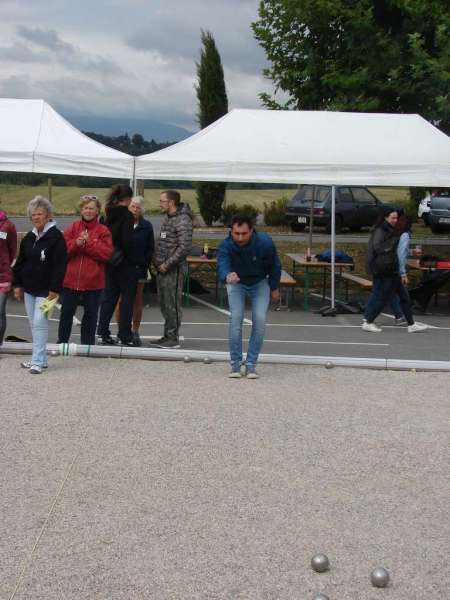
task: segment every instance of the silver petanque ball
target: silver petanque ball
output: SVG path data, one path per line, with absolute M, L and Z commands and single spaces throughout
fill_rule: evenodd
M 327 361 L 325 364 L 325 368 L 328 369 L 330 369 L 334 367 L 333 363 L 331 361 Z
M 211 363 L 211 359 L 209 357 L 205 357 L 203 360 L 204 364 L 209 364 Z
M 315 594 L 312 600 L 329 600 L 329 597 L 326 595 L 322 593 Z
M 191 358 L 188 356 L 184 356 L 184 359 L 183 359 L 185 363 L 187 363 L 191 362 Z
M 314 555 L 311 560 L 311 566 L 314 571 L 320 573 L 327 571 L 329 568 L 329 560 L 328 558 L 325 554 L 319 553 L 315 555 Z
M 390 577 L 389 573 L 385 568 L 381 567 L 376 567 L 371 573 L 371 582 L 373 586 L 379 588 L 383 588 L 387 586 L 389 582 Z
M 59 354 L 58 351 L 54 350 L 53 349 L 50 353 L 51 356 L 57 356 Z

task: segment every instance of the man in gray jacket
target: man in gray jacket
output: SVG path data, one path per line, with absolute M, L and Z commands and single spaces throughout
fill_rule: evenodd
M 157 283 L 160 306 L 161 311 L 165 320 L 163 337 L 152 344 L 162 348 L 179 348 L 179 331 L 182 315 L 182 296 L 186 267 L 186 258 L 191 250 L 192 242 L 193 221 L 190 205 L 180 202 L 180 194 L 173 190 L 168 190 L 160 194 L 160 209 L 166 216 L 162 224 L 153 259 L 154 264 L 157 270 Z

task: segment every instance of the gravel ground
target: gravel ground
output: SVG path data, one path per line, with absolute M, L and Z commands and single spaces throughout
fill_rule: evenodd
M 448 374 L 396 372 L 262 365 L 260 381 L 228 380 L 224 364 L 193 364 L 102 359 L 53 358 L 49 370 L 37 378 L 18 368 L 19 357 L 0 357 L 1 424 L 0 447 L 0 599 L 5 600 L 143 600 L 307 600 L 321 590 L 332 600 L 419 600 L 448 597 L 450 534 L 448 515 L 450 487 Z M 370 587 L 369 571 L 380 564 L 391 572 L 391 585 L 383 591 Z M 326 552 L 332 564 L 329 573 L 315 574 L 308 565 L 315 551 Z

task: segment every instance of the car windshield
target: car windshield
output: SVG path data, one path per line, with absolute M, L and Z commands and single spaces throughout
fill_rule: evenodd
M 432 193 L 432 197 L 435 198 L 450 198 L 450 191 L 449 189 L 441 188 L 443 189 L 436 190 Z
M 441 209 L 450 210 L 450 197 L 433 197 L 431 203 L 431 209 Z
M 295 201 L 295 204 L 310 205 L 312 201 L 313 197 L 314 186 L 308 185 L 304 185 L 294 197 L 291 201 Z M 323 204 L 328 200 L 330 193 L 330 186 L 318 186 L 315 191 L 316 191 L 314 202 L 315 205 L 319 205 Z

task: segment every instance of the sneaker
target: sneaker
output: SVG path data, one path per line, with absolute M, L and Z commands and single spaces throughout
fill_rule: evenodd
M 401 318 L 395 318 L 394 323 L 395 326 L 402 326 L 407 324 L 407 322 L 405 318 L 403 317 L 399 317 Z
M 383 330 L 379 327 L 374 324 L 376 323 L 368 323 L 367 321 L 362 323 L 362 330 L 374 333 L 378 333 L 382 331 Z
M 127 340 L 122 340 L 119 338 L 117 338 L 116 344 L 119 345 L 127 347 L 135 347 L 136 344 L 135 344 L 133 339 Z
M 20 366 L 25 369 L 29 370 L 33 366 L 31 361 L 23 361 Z M 48 368 L 48 364 L 46 364 L 42 366 L 42 369 L 46 369 Z
M 162 337 L 152 341 L 150 343 L 151 346 L 158 346 L 163 343 L 167 341 L 168 338 L 166 336 L 162 336 Z
M 427 325 L 423 323 L 416 322 L 413 324 L 408 326 L 408 333 L 412 333 L 423 332 L 428 329 Z
M 41 367 L 36 365 L 32 365 L 29 370 L 29 373 L 32 374 L 40 374 L 42 373 L 42 369 Z
M 110 334 L 103 336 L 101 336 L 99 344 L 102 345 L 108 345 L 112 346 L 116 345 L 116 341 L 112 338 Z
M 246 370 L 246 378 L 249 379 L 258 379 L 259 377 L 255 369 L 255 367 L 248 367 L 247 365 Z
M 160 342 L 158 341 L 152 344 L 153 345 L 160 347 L 158 348 L 169 349 L 175 349 L 180 348 L 180 344 L 178 340 L 176 339 L 165 338 L 164 340 Z
M 240 366 L 236 367 L 232 367 L 231 371 L 228 376 L 230 378 L 240 378 L 242 377 L 241 373 Z
M 133 337 L 133 345 L 137 347 L 141 347 L 142 346 L 142 342 L 139 334 L 137 331 L 132 333 Z

